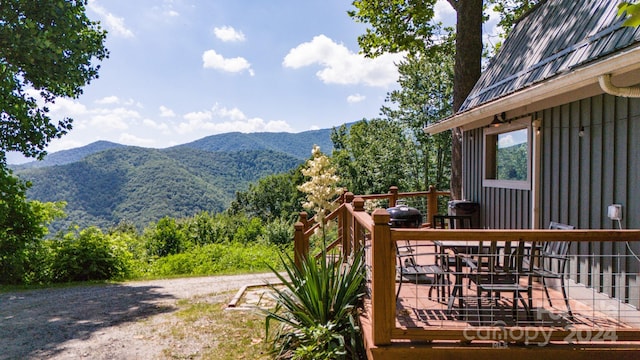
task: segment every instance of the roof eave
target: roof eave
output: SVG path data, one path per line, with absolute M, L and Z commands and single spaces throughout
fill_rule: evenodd
M 640 63 L 638 59 L 640 55 L 640 45 L 620 52 L 609 57 L 530 86 L 513 93 L 449 117 L 428 126 L 423 130 L 428 134 L 436 134 L 454 128 L 463 126 L 486 119 L 490 119 L 495 115 L 516 108 L 561 95 L 598 82 L 598 76 L 605 74 L 617 74 L 640 69 Z

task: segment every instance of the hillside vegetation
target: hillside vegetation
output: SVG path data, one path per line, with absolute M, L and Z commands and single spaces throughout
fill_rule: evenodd
M 328 152 L 332 149 L 329 129 L 294 134 L 290 133 L 257 133 L 253 134 L 231 133 L 211 136 L 191 143 L 164 149 L 153 149 L 127 146 L 106 142 L 93 143 L 82 148 L 51 154 L 43 161 L 14 167 L 16 175 L 23 179 L 31 181 L 32 185 L 27 194 L 29 198 L 45 202 L 65 201 L 67 217 L 56 221 L 49 227 L 52 233 L 74 224 L 81 227 L 96 226 L 107 228 L 122 222 L 133 224 L 139 229 L 166 216 L 176 218 L 190 216 L 202 211 L 215 213 L 227 209 L 238 191 L 246 190 L 250 184 L 268 175 L 286 172 L 295 168 L 310 156 L 310 150 L 314 144 L 323 144 Z

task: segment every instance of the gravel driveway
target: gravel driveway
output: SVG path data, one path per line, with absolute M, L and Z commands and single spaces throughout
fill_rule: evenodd
M 121 284 L 88 286 L 24 291 L 0 294 L 0 359 L 153 359 L 161 357 L 162 344 L 157 343 L 162 340 L 144 335 L 149 321 L 154 321 L 175 311 L 178 300 L 204 296 L 210 302 L 219 302 L 230 297 L 223 293 L 236 290 L 244 286 L 278 281 L 273 274 L 252 274 L 248 275 L 224 276 L 131 282 Z

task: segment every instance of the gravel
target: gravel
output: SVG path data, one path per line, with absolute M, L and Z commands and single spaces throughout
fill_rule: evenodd
M 176 304 L 178 300 L 200 297 L 210 302 L 221 302 L 229 299 L 229 293 L 246 285 L 256 285 L 278 281 L 273 274 L 244 275 L 224 276 L 129 282 L 119 284 L 70 287 L 2 293 L 0 297 L 0 359 L 153 359 L 162 358 L 162 350 L 168 346 L 166 337 L 155 336 L 148 331 L 149 324 L 166 321 L 177 308 Z

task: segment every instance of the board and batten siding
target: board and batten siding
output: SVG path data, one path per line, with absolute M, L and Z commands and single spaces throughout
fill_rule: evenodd
M 539 181 L 540 185 L 539 222 L 531 226 L 531 191 L 524 190 L 483 187 L 482 182 L 484 160 L 483 156 L 484 137 L 482 128 L 465 131 L 463 141 L 463 194 L 466 200 L 479 202 L 481 211 L 481 228 L 546 228 L 551 221 L 570 224 L 582 229 L 618 229 L 618 223 L 607 218 L 607 207 L 612 204 L 621 204 L 623 209 L 622 228 L 640 228 L 640 99 L 630 99 L 603 94 L 547 109 L 531 114 L 532 119 L 541 120 L 540 137 L 541 154 Z M 571 252 L 576 255 L 570 263 L 569 273 L 573 280 L 610 296 L 640 307 L 639 261 L 633 255 L 625 243 L 582 243 L 572 245 Z M 631 250 L 636 254 L 640 254 L 640 243 L 630 243 Z M 611 255 L 621 254 L 620 258 Z

